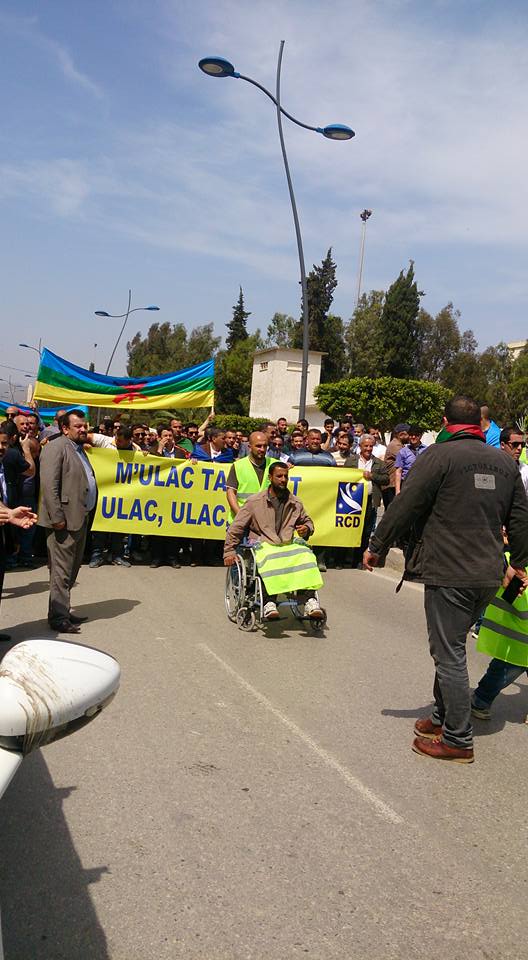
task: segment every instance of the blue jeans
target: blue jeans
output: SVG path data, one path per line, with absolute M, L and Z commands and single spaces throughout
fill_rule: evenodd
M 474 705 L 478 708 L 485 708 L 489 707 L 498 694 L 504 689 L 520 677 L 524 673 L 528 673 L 527 668 L 511 664 L 495 658 L 491 660 L 486 672 L 479 682 L 473 696 Z

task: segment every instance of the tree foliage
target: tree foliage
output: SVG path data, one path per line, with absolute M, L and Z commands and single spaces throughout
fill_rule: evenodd
M 332 258 L 332 251 L 330 247 L 320 266 L 314 264 L 307 278 L 309 342 L 310 350 L 322 351 L 325 355 L 322 359 L 322 378 L 325 382 L 335 380 L 342 376 L 346 368 L 343 319 L 330 313 L 334 292 L 337 285 L 336 272 L 336 265 Z M 293 346 L 302 350 L 303 342 L 303 317 L 295 325 Z
M 277 347 L 289 348 L 293 347 L 294 343 L 296 323 L 297 323 L 293 317 L 284 313 L 276 312 L 267 328 L 267 336 L 265 342 L 265 346 L 270 348 Z
M 417 372 L 416 358 L 420 354 L 421 340 L 421 333 L 418 321 L 421 294 L 414 279 L 414 265 L 412 260 L 406 274 L 402 270 L 397 279 L 388 290 L 384 302 L 381 321 L 381 331 L 382 351 L 385 374 L 398 378 L 412 378 Z
M 263 346 L 262 339 L 259 331 L 238 342 L 230 349 L 221 351 L 217 358 L 215 378 L 215 408 L 218 412 L 247 415 L 250 400 L 253 360 L 254 353 Z
M 428 429 L 438 429 L 440 424 L 445 404 L 450 395 L 450 391 L 438 384 L 386 376 L 376 379 L 358 377 L 333 383 L 320 385 L 315 392 L 319 408 L 338 420 L 346 411 L 352 411 L 355 418 L 359 421 L 369 425 L 375 425 L 385 430 L 399 422 L 415 422 Z
M 222 339 L 213 335 L 213 325 L 209 324 L 197 327 L 188 333 L 184 325 L 166 323 L 155 323 L 151 325 L 145 338 L 138 332 L 127 345 L 128 358 L 127 370 L 129 377 L 153 376 L 174 371 L 205 362 L 215 355 Z
M 238 343 L 247 339 L 249 335 L 247 329 L 247 319 L 252 314 L 244 309 L 244 299 L 241 285 L 239 291 L 239 296 L 237 302 L 233 307 L 233 315 L 231 320 L 226 325 L 228 332 L 226 339 L 226 349 L 230 350 L 233 347 Z
M 345 336 L 347 372 L 350 376 L 359 377 L 376 377 L 384 373 L 384 364 L 381 320 L 386 291 L 380 290 L 373 290 L 368 293 L 362 294 L 352 317 L 345 330 Z

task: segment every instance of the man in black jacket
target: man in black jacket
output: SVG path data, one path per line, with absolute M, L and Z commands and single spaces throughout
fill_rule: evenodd
M 505 586 L 516 574 L 528 585 L 525 569 L 528 564 L 528 503 L 517 465 L 501 451 L 486 444 L 480 426 L 480 409 L 476 402 L 460 395 L 446 404 L 444 426 L 436 441 L 416 462 L 399 497 L 395 499 L 379 524 L 364 555 L 366 569 L 374 568 L 393 542 L 404 536 L 421 543 L 418 579 L 425 584 L 424 598 L 430 649 L 436 668 L 433 692 L 435 703 L 431 717 L 418 720 L 415 725 L 414 751 L 432 758 L 465 763 L 474 762 L 466 649 L 467 633 L 481 611 L 495 594 L 503 574 L 503 546 L 502 527 L 506 528 L 510 546 L 510 566 L 504 579 Z

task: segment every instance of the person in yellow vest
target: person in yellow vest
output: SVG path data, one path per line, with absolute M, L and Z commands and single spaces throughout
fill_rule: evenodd
M 229 523 L 231 523 L 242 506 L 250 496 L 268 487 L 269 481 L 268 477 L 270 465 L 278 459 L 266 455 L 268 443 L 267 435 L 263 432 L 255 431 L 249 435 L 249 455 L 234 462 L 227 479 L 227 497 L 229 508 Z
M 224 565 L 228 567 L 235 563 L 237 549 L 247 535 L 254 549 L 258 572 L 262 582 L 264 606 L 263 615 L 265 620 L 277 620 L 279 615 L 275 600 L 276 595 L 297 591 L 298 600 L 304 604 L 304 614 L 311 619 L 323 619 L 324 615 L 314 591 L 323 585 L 315 555 L 305 541 L 314 532 L 314 526 L 301 501 L 288 490 L 288 467 L 279 461 L 269 464 L 269 486 L 258 493 L 249 496 L 227 530 L 224 551 Z
M 477 639 L 477 650 L 492 657 L 487 670 L 478 683 L 471 700 L 471 713 L 480 720 L 491 720 L 491 706 L 495 698 L 501 691 L 514 682 L 524 673 L 528 673 L 528 592 L 524 589 L 511 605 L 504 600 L 502 588 L 484 611 Z M 528 570 L 523 587 L 528 586 Z

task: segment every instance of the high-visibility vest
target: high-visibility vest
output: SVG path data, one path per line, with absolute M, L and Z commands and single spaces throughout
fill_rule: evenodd
M 476 645 L 477 650 L 505 662 L 528 668 L 528 591 L 521 593 L 511 605 L 502 598 L 502 587 L 498 593 L 485 610 Z
M 524 446 L 521 453 L 520 457 L 520 461 L 524 463 L 528 463 L 528 457 L 527 450 L 526 446 Z
M 312 590 L 319 589 L 323 583 L 315 555 L 307 544 L 302 540 L 295 538 L 291 543 L 278 545 L 265 542 L 257 543 L 253 548 L 256 560 L 258 572 L 268 593 L 274 595 L 287 593 L 298 590 Z
M 239 508 L 245 503 L 248 498 L 266 488 L 269 484 L 269 468 L 271 463 L 275 462 L 275 458 L 269 457 L 265 457 L 265 468 L 263 476 L 262 483 L 259 484 L 258 477 L 250 458 L 247 456 L 235 462 L 234 466 L 238 484 L 236 493 Z M 228 520 L 231 523 L 234 518 L 234 514 L 230 509 Z

